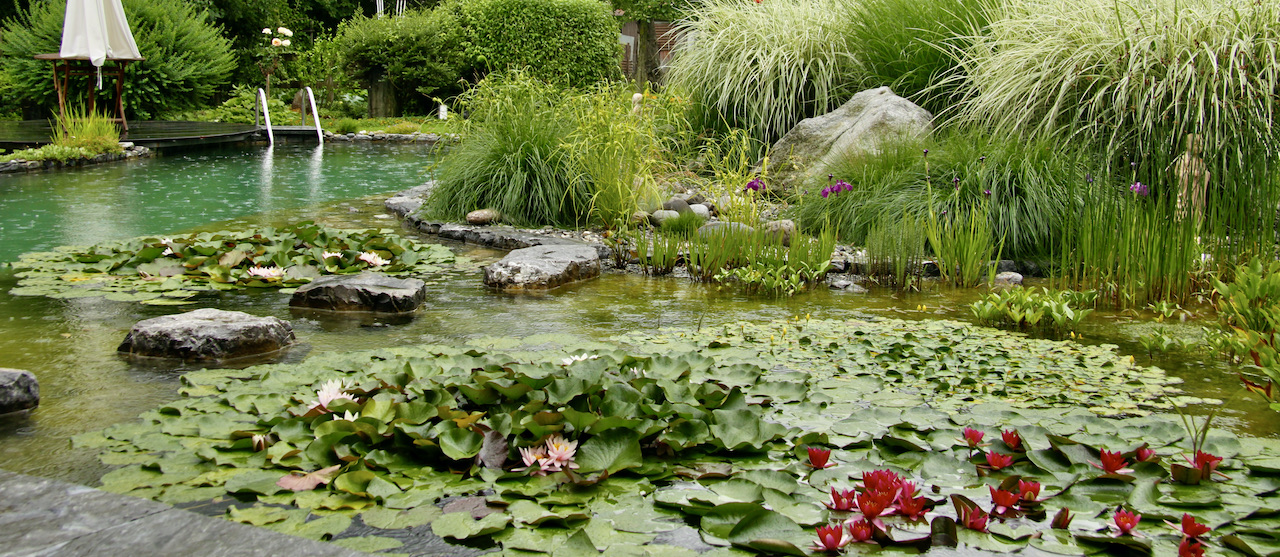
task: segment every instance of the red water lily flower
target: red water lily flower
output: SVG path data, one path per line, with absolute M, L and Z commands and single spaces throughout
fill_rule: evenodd
M 1041 485 L 1039 482 L 1024 480 L 1019 480 L 1019 496 L 1022 501 L 1031 502 L 1037 501 L 1041 490 Z
M 1202 451 L 1197 451 L 1192 462 L 1193 466 L 1201 471 L 1202 478 L 1206 479 L 1210 479 L 1215 472 L 1217 467 L 1224 458 Z
M 865 519 L 853 520 L 848 522 L 848 529 L 851 541 L 858 543 L 871 541 L 874 531 L 874 527 L 871 522 Z
M 855 499 L 857 495 L 855 489 L 842 490 L 832 487 L 829 501 L 825 503 L 828 509 L 839 511 L 851 511 L 856 509 L 856 503 Z
M 896 497 L 897 491 L 867 491 L 857 496 L 857 505 L 862 514 L 867 520 L 872 521 L 886 512 L 894 501 Z
M 971 450 L 977 447 L 982 443 L 985 433 L 967 426 L 962 432 L 963 440 Z
M 834 466 L 836 464 L 828 462 L 832 451 L 829 449 L 811 446 L 807 448 L 809 462 L 809 466 L 818 469 L 823 469 Z
M 1195 518 L 1185 512 L 1180 525 L 1175 524 L 1165 521 L 1169 526 L 1173 527 L 1175 531 L 1187 538 L 1198 538 L 1208 533 L 1210 529 L 1207 525 L 1196 522 Z
M 818 527 L 817 532 L 818 538 L 812 548 L 814 551 L 835 553 L 841 551 L 851 540 L 844 527 L 838 524 Z
M 1068 530 L 1073 517 L 1067 507 L 1062 507 L 1055 515 L 1051 522 L 1051 528 L 1064 530 Z
M 1013 492 L 997 488 L 993 486 L 989 486 L 990 495 L 993 502 L 993 514 L 1003 514 L 1019 502 L 1019 496 Z
M 1139 523 L 1141 516 L 1130 511 L 1122 509 L 1114 513 L 1113 520 L 1117 529 L 1116 536 L 1126 535 L 1139 536 L 1140 534 L 1135 531 Z
M 927 507 L 928 499 L 924 497 L 912 497 L 907 495 L 905 496 L 900 496 L 897 505 L 898 512 L 905 517 L 911 520 L 918 520 L 923 518 L 928 509 Z
M 901 499 L 909 498 L 915 495 L 919 490 L 913 481 L 901 481 L 898 486 L 898 497 Z
M 1091 463 L 1093 466 L 1102 470 L 1108 474 L 1127 474 L 1134 470 L 1126 468 L 1129 463 L 1120 452 L 1110 451 L 1103 449 L 1100 454 L 1101 464 Z
M 1023 451 L 1022 443 L 1022 439 L 1019 433 L 1015 430 L 1004 430 L 1002 433 L 1002 439 L 1009 448 L 1014 451 Z
M 899 474 L 889 470 L 875 470 L 864 474 L 862 481 L 866 491 L 890 492 L 895 491 L 901 487 L 903 480 Z
M 1135 457 L 1138 462 L 1150 462 L 1155 460 L 1158 458 L 1154 450 L 1144 446 L 1139 448 L 1135 452 Z
M 987 452 L 985 456 L 987 464 L 994 470 L 1000 470 L 1013 464 L 1013 457 L 1010 455 L 1006 455 L 992 451 L 993 452 Z
M 986 532 L 989 515 L 980 509 L 976 508 L 972 508 L 962 512 L 960 519 L 960 523 L 963 527 L 980 532 Z
M 1191 538 L 1184 538 L 1178 549 L 1178 557 L 1204 557 L 1205 553 L 1203 546 L 1200 542 Z

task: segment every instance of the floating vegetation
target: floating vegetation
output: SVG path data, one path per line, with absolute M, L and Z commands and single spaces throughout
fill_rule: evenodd
M 1056 553 L 1088 554 L 1119 545 L 1168 556 L 1188 540 L 1264 555 L 1280 548 L 1272 535 L 1280 476 L 1280 442 L 1200 432 L 1194 441 L 1174 417 L 1153 415 L 1110 420 L 1080 408 L 1062 409 L 1054 398 L 1007 402 L 1003 394 L 964 396 L 977 388 L 929 379 L 939 363 L 972 362 L 975 379 L 993 367 L 1013 377 L 1028 361 L 1058 372 L 1057 382 L 1078 382 L 1111 392 L 1111 378 L 1167 389 L 1159 370 L 1135 368 L 1105 347 L 1081 347 L 945 322 L 789 321 L 757 326 L 732 325 L 714 334 L 664 333 L 629 337 L 639 348 L 555 338 L 481 339 L 462 347 L 421 346 L 316 356 L 301 364 L 188 372 L 182 398 L 128 423 L 76 438 L 77 446 L 101 448 L 103 462 L 123 466 L 103 477 L 104 489 L 173 503 L 233 499 L 227 518 L 319 540 L 346 533 L 357 514 L 365 525 L 382 530 L 427 529 L 446 540 L 505 551 L 568 554 L 806 554 L 802 547 L 827 548 L 857 539 L 859 548 L 956 545 L 1006 552 L 1029 546 Z M 367 551 L 397 548 L 404 537 L 369 535 L 347 542 Z M 1202 471 L 1198 486 L 1171 479 L 1170 466 Z M 1159 520 L 1182 521 L 1182 530 L 1163 528 Z M 1095 392 L 1091 404 L 1115 395 Z
M 355 231 L 327 228 L 308 221 L 281 229 L 269 228 L 244 231 L 206 232 L 160 238 L 144 237 L 83 247 L 61 247 L 51 252 L 26 253 L 13 265 L 20 280 L 10 294 L 57 298 L 102 297 L 118 301 L 133 301 L 156 305 L 175 305 L 191 303 L 189 299 L 202 293 L 245 288 L 292 288 L 325 274 L 346 274 L 372 270 L 391 275 L 421 274 L 439 271 L 455 262 L 455 256 L 444 246 L 417 243 L 401 237 L 386 228 Z

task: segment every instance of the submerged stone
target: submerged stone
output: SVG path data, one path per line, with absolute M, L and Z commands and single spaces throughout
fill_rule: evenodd
M 506 290 L 541 290 L 550 289 L 571 282 L 593 278 L 599 275 L 601 270 L 599 254 L 595 248 L 583 245 L 549 245 L 518 249 L 509 253 L 501 260 L 484 268 L 484 281 L 486 285 Z
M 344 312 L 406 313 L 416 310 L 425 300 L 427 292 L 425 283 L 421 280 L 412 278 L 404 279 L 390 277 L 381 273 L 365 272 L 355 275 L 333 275 L 321 277 L 297 289 L 290 300 L 290 306 Z
M 0 414 L 4 414 L 32 409 L 39 405 L 39 390 L 37 378 L 29 371 L 6 368 L 0 368 Z
M 267 354 L 281 350 L 294 342 L 295 338 L 291 323 L 274 317 L 260 317 L 241 312 L 205 308 L 185 313 L 159 317 L 137 322 L 117 350 L 132 356 L 180 359 L 190 361 L 222 360 Z
M 994 276 L 993 286 L 998 287 L 1008 287 L 1021 285 L 1023 281 L 1023 277 L 1021 274 L 1014 272 L 1002 272 Z

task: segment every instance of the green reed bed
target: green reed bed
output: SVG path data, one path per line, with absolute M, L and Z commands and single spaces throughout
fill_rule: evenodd
M 696 282 L 735 283 L 750 292 L 792 295 L 806 289 L 823 280 L 829 267 L 836 240 L 835 232 L 825 232 L 815 237 L 795 235 L 786 243 L 776 234 L 728 223 L 718 227 L 682 233 L 662 229 L 649 233 L 638 231 L 627 233 L 626 245 L 634 247 L 636 256 L 644 273 L 652 275 L 668 274 L 683 260 L 689 279 Z

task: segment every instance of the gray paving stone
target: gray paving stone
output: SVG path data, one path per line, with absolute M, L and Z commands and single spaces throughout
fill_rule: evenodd
M 300 538 L 177 509 L 158 502 L 105 492 L 88 487 L 0 470 L 0 557 L 89 556 L 118 555 L 132 557 L 171 556 L 250 557 L 283 555 L 305 557 L 355 557 L 369 555 L 330 544 Z

